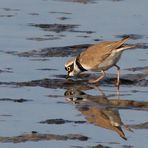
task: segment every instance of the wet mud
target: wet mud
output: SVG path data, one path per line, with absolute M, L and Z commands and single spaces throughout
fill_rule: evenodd
M 57 33 L 61 32 L 70 31 L 70 32 L 75 31 L 73 29 L 78 27 L 80 25 L 76 25 L 64 24 L 29 24 L 30 26 L 37 27 L 44 30 L 45 31 L 52 31 Z
M 93 79 L 91 78 L 95 79 L 96 77 L 96 75 L 85 74 L 84 76 L 83 74 L 78 77 L 80 78 L 69 78 L 67 81 L 66 76 L 67 75 L 58 75 L 59 78 L 51 79 L 47 78 L 39 80 L 35 80 L 22 82 L 0 82 L 0 85 L 5 85 L 10 86 L 21 87 L 30 86 L 35 87 L 40 86 L 40 87 L 56 89 L 57 88 L 65 89 L 71 87 L 77 86 L 78 87 L 82 87 L 84 86 L 89 88 L 87 89 L 91 89 L 91 87 L 89 87 L 90 83 L 88 82 L 90 78 Z M 121 85 L 128 86 L 128 85 L 130 86 L 134 85 L 142 87 L 147 87 L 148 85 L 147 74 L 127 74 L 128 75 L 123 75 L 120 80 Z M 103 86 L 110 85 L 114 86 L 116 82 L 116 75 L 111 76 L 113 77 L 110 76 L 100 82 L 99 86 Z M 98 86 L 98 84 L 93 85 L 96 86 L 94 85 Z
M 33 132 L 30 134 L 25 134 L 17 136 L 9 137 L 0 137 L 0 142 L 3 143 L 19 143 L 33 141 L 35 142 L 40 141 L 47 140 L 45 141 L 54 140 L 63 140 L 61 141 L 70 140 L 74 140 L 87 141 L 88 139 L 88 137 L 81 135 L 77 135 L 71 134 L 63 135 L 47 134 L 42 134 L 35 131 L 31 131 Z
M 47 119 L 49 120 L 42 121 L 39 123 L 46 124 L 63 124 L 68 123 L 81 124 L 86 123 L 86 121 L 73 121 L 61 119 Z
M 64 57 L 71 56 L 75 56 L 82 51 L 87 48 L 90 44 L 83 44 L 85 45 L 81 44 L 83 45 L 77 45 L 62 47 L 55 47 L 42 49 L 29 51 L 27 52 L 17 53 L 13 53 L 15 54 L 22 57 Z
M 40 49 L 35 49 L 28 51 L 24 52 L 12 51 L 8 51 L 0 50 L 0 52 L 2 52 L 8 54 L 16 55 L 22 57 L 64 57 L 71 56 L 73 57 L 77 55 L 81 52 L 83 51 L 92 45 L 94 44 L 77 44 L 79 45 L 74 45 L 59 47 L 52 47 Z M 134 44 L 130 44 L 130 45 L 134 45 L 136 47 L 134 48 L 144 49 L 148 49 L 148 45 L 145 43 L 138 43 Z M 31 38 L 33 39 L 29 38 L 32 40 L 42 40 L 42 38 Z M 54 39 L 53 37 L 52 39 Z M 98 40 L 97 42 L 99 42 Z
M 22 103 L 29 101 L 30 101 L 32 100 L 22 99 L 24 98 L 17 99 L 5 98 L 0 98 L 0 102 L 3 101 L 13 102 Z

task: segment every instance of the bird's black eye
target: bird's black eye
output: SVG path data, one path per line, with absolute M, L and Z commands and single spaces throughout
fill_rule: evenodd
M 69 67 L 67 67 L 67 71 L 70 72 L 71 70 L 71 68 Z
M 73 71 L 74 67 L 74 64 L 72 64 L 67 67 L 65 67 L 65 69 L 68 73 L 69 72 Z
M 65 70 L 69 72 L 71 71 L 71 67 L 69 66 L 64 68 L 66 69 Z
M 65 67 L 65 69 L 66 71 L 70 71 L 70 67 Z

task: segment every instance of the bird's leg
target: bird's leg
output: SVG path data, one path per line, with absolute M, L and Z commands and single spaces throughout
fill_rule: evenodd
M 120 67 L 118 65 L 114 65 L 117 69 L 117 80 L 116 85 L 119 91 L 120 81 Z
M 104 70 L 101 71 L 102 75 L 101 76 L 94 80 L 89 80 L 89 83 L 96 83 L 103 79 L 106 75 L 106 72 L 105 74 Z

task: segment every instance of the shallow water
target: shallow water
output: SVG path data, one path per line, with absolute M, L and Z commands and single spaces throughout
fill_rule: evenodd
M 147 147 L 148 131 L 148 100 L 148 75 L 147 77 L 148 49 L 147 42 L 148 36 L 147 23 L 148 25 L 147 12 L 148 1 L 144 0 L 140 1 L 136 0 L 123 0 L 119 1 L 109 0 L 30 0 L 23 1 L 15 0 L 1 0 L 0 4 L 0 83 L 0 146 L 5 147 L 33 147 L 40 148 L 41 146 L 48 147 L 83 147 L 125 148 L 126 147 L 143 148 Z M 122 71 L 120 93 L 119 97 L 114 85 L 115 75 L 115 69 L 111 68 L 108 72 L 107 78 L 101 82 L 100 87 L 90 86 L 87 82 L 90 75 L 86 74 L 83 80 L 79 79 L 65 80 L 66 74 L 64 68 L 64 64 L 69 57 L 76 55 L 83 50 L 89 45 L 103 40 L 116 40 L 126 35 L 130 35 L 131 39 L 128 43 L 138 45 L 136 49 L 125 51 L 119 63 Z

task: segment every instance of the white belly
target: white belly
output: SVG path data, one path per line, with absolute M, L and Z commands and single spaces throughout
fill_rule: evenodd
M 98 65 L 98 70 L 107 70 L 113 66 L 119 61 L 122 51 L 121 52 L 113 51 L 111 55 L 105 59 L 102 63 Z

